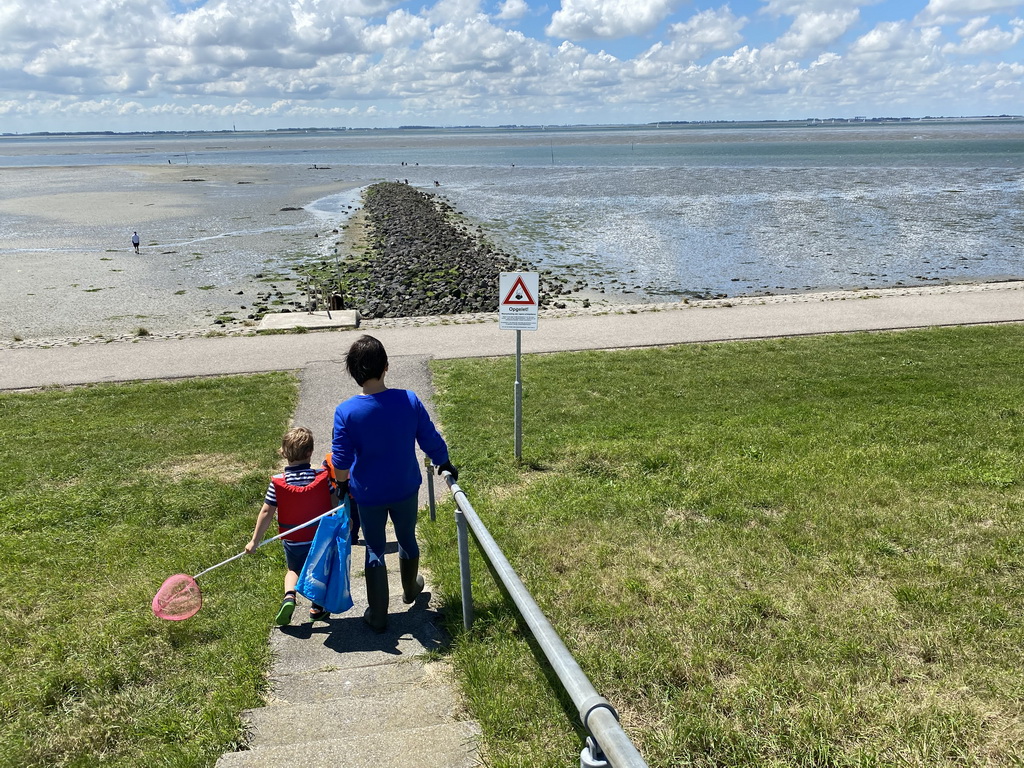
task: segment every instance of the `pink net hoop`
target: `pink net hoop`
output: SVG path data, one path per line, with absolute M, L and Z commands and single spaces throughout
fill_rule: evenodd
M 180 621 L 190 618 L 200 611 L 202 604 L 202 597 L 198 584 L 194 578 L 187 574 L 177 574 L 167 578 L 163 583 L 155 595 L 152 602 L 152 611 L 159 619 L 174 621 Z

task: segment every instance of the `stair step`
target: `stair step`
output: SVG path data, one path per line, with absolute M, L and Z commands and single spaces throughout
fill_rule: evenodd
M 402 687 L 414 687 L 426 681 L 434 683 L 444 672 L 432 668 L 445 666 L 437 662 L 430 663 L 428 670 L 421 661 L 414 659 L 403 659 L 398 661 L 357 668 L 312 670 L 307 672 L 280 675 L 271 681 L 271 689 L 266 706 L 270 707 L 296 703 L 322 701 L 335 698 L 356 697 L 368 694 L 376 695 L 380 690 L 396 690 Z
M 249 710 L 243 713 L 243 718 L 252 734 L 250 744 L 254 747 L 291 743 L 312 742 L 333 738 L 371 735 L 441 724 L 454 720 L 457 705 L 453 694 L 448 688 L 432 688 L 428 690 L 407 686 L 402 689 L 389 691 L 379 690 L 374 694 L 315 702 L 304 702 Z
M 270 635 L 270 647 L 275 656 L 274 672 L 278 675 L 325 669 L 353 668 L 380 664 L 382 659 L 400 659 L 420 655 L 427 651 L 441 649 L 445 638 L 437 625 L 439 618 L 437 613 L 417 604 L 389 614 L 387 632 L 377 635 L 362 620 L 362 612 L 349 611 L 324 622 L 298 624 L 273 630 Z
M 392 732 L 379 731 L 373 734 L 335 739 L 328 739 L 291 745 L 266 746 L 244 751 L 225 754 L 216 762 L 216 768 L 476 768 L 480 765 L 476 750 L 476 741 L 480 731 L 479 726 L 471 720 Z
M 350 593 L 353 603 L 353 607 L 343 615 L 361 615 L 368 605 L 365 592 L 363 572 L 361 567 L 352 566 L 350 570 Z M 403 592 L 400 575 L 396 561 L 395 567 L 388 569 L 389 599 L 389 612 L 403 612 L 411 608 L 402 600 Z M 297 608 L 294 619 L 296 623 L 306 620 L 306 614 L 311 602 L 300 593 L 297 597 Z M 420 607 L 428 607 L 431 601 L 432 595 L 429 583 L 413 605 Z M 421 574 L 426 578 L 427 572 L 421 569 Z

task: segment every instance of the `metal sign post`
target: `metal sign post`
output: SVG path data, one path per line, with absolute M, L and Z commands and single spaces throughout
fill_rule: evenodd
M 522 424 L 521 331 L 526 330 L 538 330 L 538 317 L 539 273 L 523 272 L 525 273 L 501 273 L 499 283 L 499 328 L 516 331 L 516 370 L 514 388 L 514 454 L 517 461 L 522 457 Z
M 521 459 L 522 453 L 522 392 L 521 367 L 522 331 L 517 329 L 516 332 L 516 367 L 514 387 L 514 455 L 517 460 Z

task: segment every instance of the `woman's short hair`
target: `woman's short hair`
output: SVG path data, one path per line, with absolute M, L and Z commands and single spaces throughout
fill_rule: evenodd
M 283 436 L 280 453 L 289 462 L 296 462 L 310 459 L 314 446 L 314 438 L 311 430 L 306 427 L 294 427 Z
M 367 335 L 363 335 L 352 344 L 346 356 L 346 366 L 349 373 L 358 385 L 362 386 L 368 380 L 381 378 L 388 366 L 388 358 L 382 343 L 374 337 Z

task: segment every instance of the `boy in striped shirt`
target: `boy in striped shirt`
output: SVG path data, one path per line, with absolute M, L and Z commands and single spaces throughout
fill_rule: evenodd
M 294 427 L 285 434 L 280 451 L 287 463 L 283 472 L 272 477 L 250 541 L 245 547 L 245 551 L 250 553 L 256 549 L 276 515 L 281 533 L 327 512 L 334 506 L 328 474 L 325 468 L 312 468 L 310 463 L 313 452 L 313 434 L 307 427 Z M 285 626 L 290 623 L 296 600 L 296 586 L 318 525 L 310 525 L 284 537 L 283 541 L 286 559 L 286 571 L 284 579 L 284 597 L 275 619 L 275 625 Z M 328 618 L 329 614 L 320 606 L 314 603 L 310 610 L 310 619 L 314 621 Z

